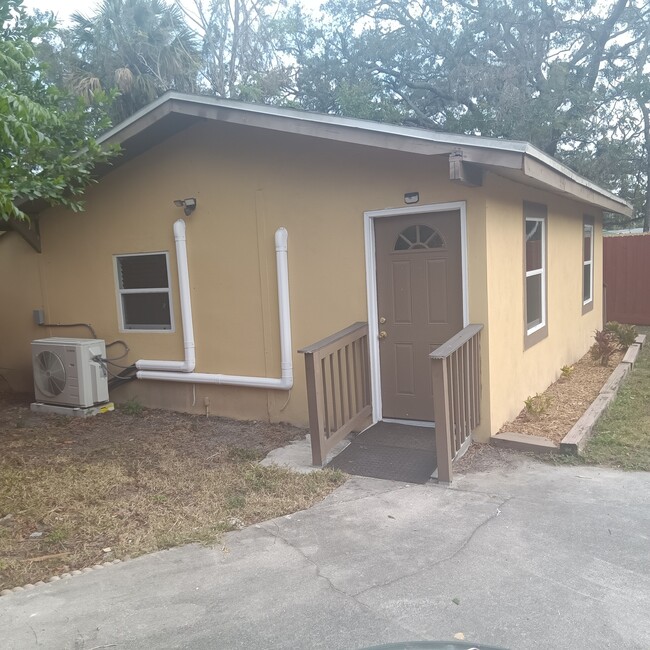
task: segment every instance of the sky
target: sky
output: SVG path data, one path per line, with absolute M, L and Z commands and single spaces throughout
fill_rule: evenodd
M 99 0 L 24 0 L 24 6 L 30 9 L 39 9 L 45 11 L 52 11 L 57 17 L 61 21 L 65 20 L 68 16 L 77 11 L 85 15 L 91 14 L 94 8 L 99 4 Z
M 100 0 L 24 0 L 24 6 L 30 9 L 39 9 L 45 11 L 52 11 L 62 23 L 73 13 L 78 12 L 87 16 L 92 15 L 94 9 L 100 2 Z M 301 0 L 300 4 L 307 8 L 316 10 L 325 0 Z

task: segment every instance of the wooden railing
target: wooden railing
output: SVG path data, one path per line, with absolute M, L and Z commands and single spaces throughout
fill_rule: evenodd
M 430 354 L 432 362 L 434 414 L 435 419 L 436 451 L 438 467 L 438 482 L 450 483 L 452 479 L 452 463 L 463 445 L 480 422 L 480 412 L 481 390 L 480 335 L 483 325 L 473 324 L 466 327 Z
M 316 343 L 299 350 L 305 357 L 312 457 L 313 465 L 323 466 L 330 450 L 341 440 L 351 432 L 361 430 L 369 421 L 371 410 L 368 334 L 367 323 L 358 322 Z

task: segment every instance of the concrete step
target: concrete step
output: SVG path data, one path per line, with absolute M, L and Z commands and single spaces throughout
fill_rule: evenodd
M 537 453 L 555 453 L 559 452 L 559 445 L 544 437 L 513 432 L 502 432 L 491 437 L 491 444 L 496 446 L 521 451 L 525 451 Z

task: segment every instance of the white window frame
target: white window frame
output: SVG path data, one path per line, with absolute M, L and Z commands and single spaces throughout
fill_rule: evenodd
M 594 269 L 593 265 L 594 257 L 594 224 L 586 221 L 583 223 L 581 255 L 583 259 L 583 285 L 582 289 L 583 301 L 583 306 L 586 306 L 593 302 L 594 294 Z M 589 280 L 590 284 L 589 298 L 584 299 L 584 267 L 590 266 Z M 584 260 L 584 246 L 585 232 L 588 228 L 590 232 L 590 259 L 587 261 Z
M 170 272 L 169 253 L 166 251 L 119 254 L 113 255 L 114 269 L 114 275 L 116 291 L 117 308 L 119 321 L 119 331 L 125 333 L 175 333 L 174 311 L 172 299 L 171 278 Z M 168 293 L 170 316 L 170 328 L 140 328 L 126 327 L 123 306 L 122 295 L 140 293 L 145 294 L 158 293 Z M 119 262 L 119 258 L 149 256 L 151 255 L 164 255 L 166 265 L 168 286 L 165 288 L 122 289 L 120 285 Z
M 546 248 L 547 242 L 546 223 L 546 219 L 541 217 L 525 217 L 525 224 L 524 235 L 527 231 L 527 222 L 537 222 L 541 224 L 542 232 L 541 268 L 530 271 L 526 270 L 528 260 L 524 259 L 525 278 L 541 275 L 541 321 L 529 329 L 528 325 L 528 315 L 526 310 L 526 334 L 530 335 L 545 327 L 547 318 L 546 309 L 546 287 L 547 283 L 546 274 Z M 527 294 L 523 309 L 527 310 Z

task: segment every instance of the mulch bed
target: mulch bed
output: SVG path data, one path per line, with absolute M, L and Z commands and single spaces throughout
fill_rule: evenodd
M 539 415 L 531 414 L 525 407 L 514 420 L 505 424 L 499 432 L 514 432 L 544 437 L 558 444 L 583 414 L 598 395 L 603 386 L 624 355 L 624 352 L 618 352 L 611 358 L 608 366 L 602 366 L 595 362 L 588 353 L 573 365 L 573 370 L 568 377 L 562 377 L 550 386 L 542 395 L 550 400 L 547 410 Z

